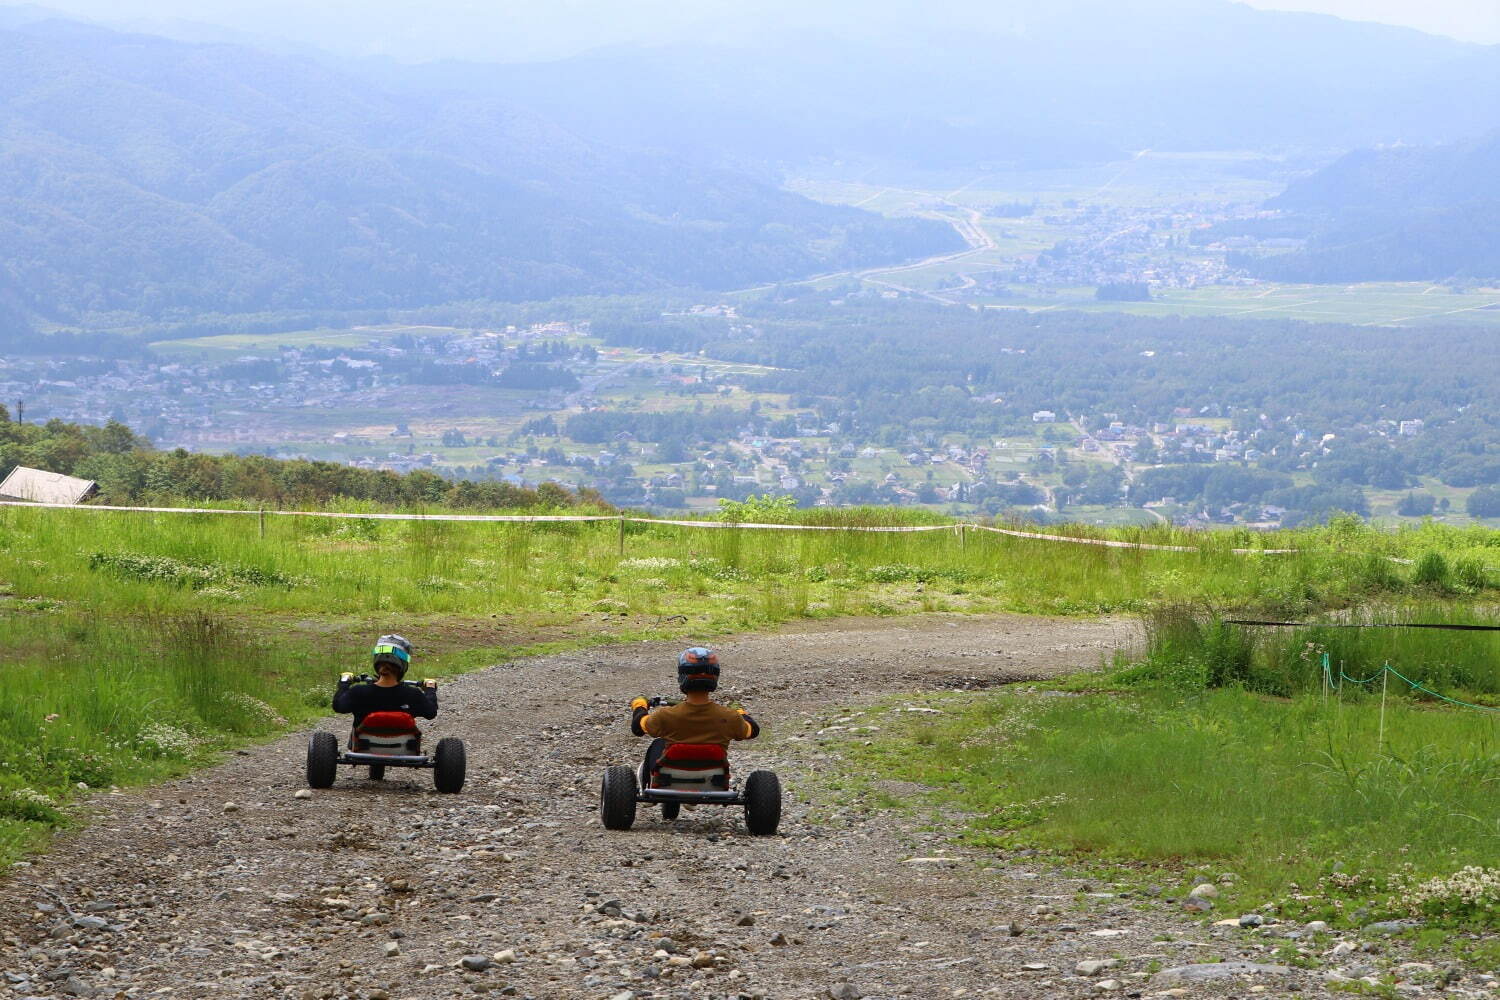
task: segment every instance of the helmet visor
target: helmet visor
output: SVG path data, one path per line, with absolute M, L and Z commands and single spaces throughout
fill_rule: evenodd
M 376 663 L 385 662 L 395 662 L 404 666 L 409 664 L 410 657 L 407 651 L 401 647 L 390 644 L 377 644 L 373 649 L 373 658 Z

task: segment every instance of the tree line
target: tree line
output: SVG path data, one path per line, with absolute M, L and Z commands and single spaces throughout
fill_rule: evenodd
M 529 488 L 501 481 L 454 481 L 423 469 L 401 474 L 324 461 L 282 460 L 260 455 L 216 455 L 178 450 L 162 451 L 118 421 L 99 427 L 53 420 L 39 425 L 18 422 L 0 405 L 0 478 L 22 465 L 96 481 L 100 488 L 95 500 L 102 503 L 167 505 L 197 502 L 248 502 L 273 507 L 324 504 L 337 499 L 367 501 L 390 507 L 438 506 L 465 509 L 528 509 L 584 506 L 609 509 L 602 497 L 588 488 L 572 492 L 552 482 Z

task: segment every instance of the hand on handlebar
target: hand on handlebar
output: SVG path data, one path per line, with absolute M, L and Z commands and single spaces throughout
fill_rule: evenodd
M 345 672 L 340 675 L 339 680 L 340 684 L 350 683 L 353 679 L 353 673 Z
M 437 686 L 437 682 L 435 679 L 427 678 L 422 681 L 422 687 L 430 689 L 435 689 Z
M 631 701 L 630 705 L 631 711 L 648 709 L 651 705 L 645 697 L 636 697 Z

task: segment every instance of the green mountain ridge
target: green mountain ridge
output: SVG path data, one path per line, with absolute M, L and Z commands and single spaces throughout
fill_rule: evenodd
M 1500 172 L 1500 134 L 1499 130 L 1477 139 L 1438 146 L 1398 146 L 1354 151 L 1290 187 L 1267 206 L 1285 211 L 1310 234 L 1307 246 L 1299 252 L 1243 261 L 1256 275 L 1281 280 L 1323 282 L 1462 279 L 1485 280 L 1500 278 L 1500 193 L 1493 184 Z
M 468 299 L 512 300 L 676 287 L 721 289 L 937 253 L 962 245 L 947 226 L 921 220 L 888 220 L 857 210 L 821 205 L 742 176 L 594 143 L 500 101 L 392 95 L 307 59 L 279 57 L 232 45 L 193 45 L 51 20 L 0 33 L 0 284 L 10 283 L 27 311 L 54 322 L 100 325 L 133 317 L 173 318 L 200 312 L 412 306 Z

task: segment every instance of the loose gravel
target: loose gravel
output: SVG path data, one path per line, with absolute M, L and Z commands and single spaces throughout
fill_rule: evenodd
M 474 995 L 601 1000 L 1168 996 L 1236 997 L 1323 994 L 1331 980 L 1390 973 L 1406 994 L 1493 995 L 1492 983 L 1471 971 L 1400 962 L 1391 943 L 1279 924 L 1223 926 L 1020 857 L 1005 859 L 963 849 L 906 815 L 841 804 L 827 791 L 836 768 L 814 738 L 864 701 L 906 691 L 979 688 L 1088 668 L 1134 635 L 1127 622 L 931 615 L 927 618 L 823 623 L 719 642 L 728 698 L 741 700 L 765 726 L 763 740 L 735 750 L 736 772 L 767 766 L 781 775 L 788 797 L 779 836 L 751 838 L 739 810 L 699 807 L 668 823 L 643 805 L 633 831 L 605 832 L 597 818 L 597 783 L 605 765 L 635 762 L 645 743 L 629 737 L 626 705 L 632 695 L 671 694 L 677 644 L 637 643 L 514 661 L 445 685 L 442 713 L 425 738 L 458 734 L 469 744 L 469 782 L 461 796 L 437 795 L 427 772 L 393 770 L 383 783 L 343 768 L 334 789 L 304 794 L 305 734 L 287 737 L 174 783 L 96 798 L 90 820 L 0 882 L 0 997 L 251 998 L 434 1000 Z M 1288 966 L 1283 955 L 1329 956 L 1318 971 Z M 346 722 L 330 718 L 323 727 L 342 735 Z

